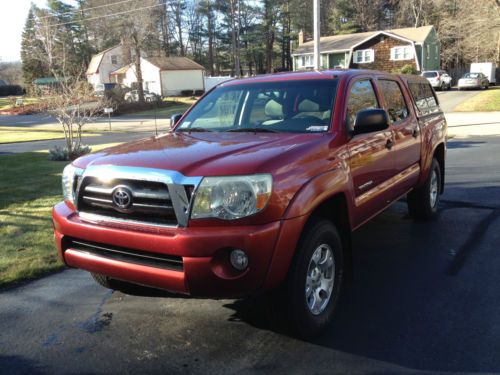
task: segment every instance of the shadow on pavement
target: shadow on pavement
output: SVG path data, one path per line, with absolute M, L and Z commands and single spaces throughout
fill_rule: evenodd
M 484 141 L 470 141 L 453 139 L 452 141 L 448 141 L 447 146 L 448 149 L 467 148 L 473 147 L 477 147 L 481 145 L 487 143 Z
M 476 217 L 469 219 L 461 214 L 470 209 L 444 205 L 441 215 L 434 221 L 422 223 L 410 221 L 403 204 L 399 203 L 354 233 L 353 242 L 354 277 L 351 283 L 346 285 L 339 302 L 335 317 L 326 334 L 313 342 L 313 344 L 362 357 L 399 365 L 411 369 L 434 371 L 500 372 L 500 359 L 493 348 L 498 348 L 499 340 L 482 334 L 484 324 L 496 323 L 495 317 L 481 315 L 481 311 L 468 297 L 470 280 L 464 281 L 461 272 L 451 275 L 448 271 L 456 254 L 449 249 L 458 248 L 468 240 L 467 236 L 474 236 L 474 226 L 482 225 L 481 219 L 491 211 L 483 209 Z M 283 333 L 281 328 L 275 329 L 266 311 L 263 297 L 244 299 L 224 306 L 235 311 L 231 318 L 237 321 L 243 321 L 258 328 Z M 467 324 L 468 319 L 476 324 Z M 473 295 L 482 294 L 476 290 Z

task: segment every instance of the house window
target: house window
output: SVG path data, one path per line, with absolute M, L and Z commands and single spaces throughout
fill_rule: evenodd
M 301 60 L 301 67 L 306 68 L 313 68 L 314 66 L 314 56 L 312 55 L 304 55 L 306 56 L 302 56 L 300 62 Z
M 399 46 L 391 48 L 391 60 L 410 60 L 414 58 L 413 46 Z
M 374 61 L 374 50 L 372 49 L 366 49 L 364 50 L 360 50 L 354 51 L 354 55 L 353 60 L 354 58 L 354 63 L 370 63 Z
M 113 65 L 117 65 L 118 63 L 118 56 L 116 55 L 111 55 L 111 62 Z

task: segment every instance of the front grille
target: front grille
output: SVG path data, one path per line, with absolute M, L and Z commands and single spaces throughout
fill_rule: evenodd
M 109 181 L 104 181 L 95 177 L 85 177 L 80 185 L 78 196 L 78 208 L 79 212 L 109 217 L 116 219 L 135 221 L 154 224 L 167 225 L 176 225 L 177 221 L 175 212 L 167 185 L 160 182 L 131 180 L 129 179 L 113 179 Z M 118 190 L 128 196 L 130 195 L 130 201 L 124 200 L 125 205 L 119 205 L 116 196 Z
M 68 237 L 64 237 L 64 248 L 65 250 L 70 248 L 74 250 L 80 251 L 101 257 L 111 259 L 128 263 L 132 263 L 151 267 L 181 271 L 183 270 L 183 262 L 182 257 L 149 252 L 105 244 L 96 243 Z

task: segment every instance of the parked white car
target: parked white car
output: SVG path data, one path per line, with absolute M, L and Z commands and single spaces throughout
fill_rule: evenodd
M 435 70 L 433 71 L 424 71 L 421 75 L 427 79 L 433 88 L 443 90 L 449 90 L 451 87 L 452 78 L 446 71 L 442 70 Z
M 138 90 L 133 90 L 131 91 L 126 93 L 124 99 L 128 102 L 135 102 L 139 101 L 139 97 Z M 149 91 L 144 90 L 144 100 L 147 102 L 151 102 L 156 101 L 162 99 L 158 95 L 154 93 L 150 93 Z
M 489 82 L 487 78 L 483 73 L 475 72 L 470 72 L 472 73 L 467 73 L 463 75 L 463 77 L 459 79 L 458 84 L 458 90 L 467 89 L 489 89 Z

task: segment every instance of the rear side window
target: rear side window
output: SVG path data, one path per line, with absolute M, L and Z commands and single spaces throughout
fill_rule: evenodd
M 415 102 L 417 109 L 419 115 L 424 115 L 438 111 L 438 105 L 436 99 L 432 90 L 428 83 L 424 83 L 410 82 L 409 85 L 410 92 Z
M 380 80 L 379 83 L 381 89 L 384 97 L 386 109 L 393 123 L 395 123 L 403 120 L 409 116 L 409 111 L 405 102 L 404 97 L 398 82 L 390 80 Z
M 348 101 L 347 106 L 347 114 L 346 123 L 348 130 L 353 130 L 356 116 L 359 111 L 368 109 L 379 108 L 378 102 L 374 91 L 373 86 L 370 80 L 362 80 L 354 83 L 350 89 Z

